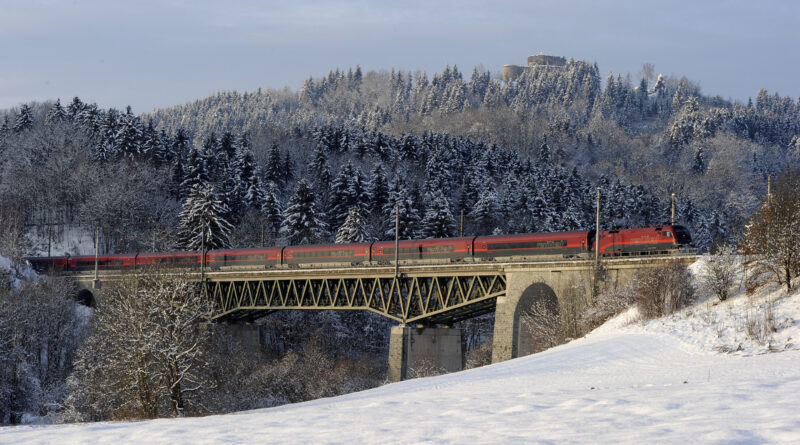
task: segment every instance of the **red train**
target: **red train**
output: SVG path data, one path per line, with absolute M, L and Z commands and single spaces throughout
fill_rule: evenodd
M 397 256 L 399 264 L 407 264 L 467 261 L 509 261 L 575 258 L 590 258 L 594 256 L 595 230 L 584 232 L 567 232 L 399 241 Z M 269 248 L 214 250 L 206 252 L 205 263 L 209 269 L 250 268 L 292 268 L 364 265 L 394 265 L 395 255 L 395 241 L 381 241 L 371 243 L 295 246 Z M 691 236 L 682 225 L 600 231 L 599 251 L 602 256 L 631 256 L 673 253 L 691 246 Z M 99 256 L 97 263 L 99 270 L 126 270 L 157 265 L 169 267 L 200 268 L 201 252 L 170 252 Z M 26 258 L 38 271 L 68 272 L 92 271 L 95 267 L 95 256 L 61 257 L 40 257 Z

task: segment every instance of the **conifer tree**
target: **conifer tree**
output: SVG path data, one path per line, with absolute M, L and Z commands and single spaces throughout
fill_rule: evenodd
M 390 198 L 383 209 L 385 231 L 384 232 L 385 239 L 395 239 L 396 209 L 399 221 L 399 239 L 411 239 L 415 237 L 417 232 L 420 219 L 419 214 L 404 183 L 400 178 L 396 177 L 391 186 L 389 193 Z
M 693 171 L 698 174 L 704 174 L 706 169 L 705 157 L 702 143 L 698 143 L 695 152 L 694 158 L 694 162 L 692 168 Z
M 23 132 L 33 126 L 33 118 L 32 113 L 30 108 L 27 104 L 23 104 L 20 108 L 19 114 L 17 116 L 13 129 L 17 133 Z
M 335 239 L 335 244 L 354 243 L 363 242 L 366 238 L 365 228 L 358 206 L 354 206 L 349 209 L 348 215 L 343 224 L 337 232 Z
M 49 110 L 46 118 L 48 123 L 54 123 L 63 121 L 67 118 L 67 114 L 62 106 L 59 97 L 53 104 Z
M 351 182 L 355 174 L 355 170 L 352 164 L 349 162 L 342 166 L 339 172 L 330 185 L 330 195 L 328 220 L 331 227 L 338 227 L 342 225 L 347 216 L 349 208 L 355 204 L 351 189 Z
M 230 166 L 226 165 L 220 181 L 216 185 L 217 195 L 220 200 L 227 208 L 228 212 L 221 215 L 234 226 L 239 223 L 246 204 L 243 199 L 244 192 L 243 185 Z
M 295 178 L 295 166 L 290 153 L 288 149 L 284 155 L 284 159 L 282 167 L 283 172 L 283 179 L 285 184 L 291 183 Z
M 233 162 L 233 169 L 236 180 L 237 197 L 242 200 L 246 207 L 254 208 L 258 208 L 263 201 L 265 191 L 263 186 L 259 169 L 255 162 L 253 155 L 249 148 L 238 146 Z
M 75 96 L 70 104 L 67 106 L 66 111 L 68 115 L 71 120 L 75 120 L 79 115 L 86 107 L 84 103 L 78 98 L 80 97 Z
M 468 214 L 473 223 L 477 226 L 477 234 L 487 234 L 495 227 L 495 223 L 498 211 L 497 206 L 497 195 L 491 187 L 486 187 L 481 193 L 474 207 Z
M 359 209 L 364 208 L 369 204 L 370 198 L 363 172 L 360 168 L 355 168 L 348 184 L 348 189 L 349 205 L 359 207 Z
M 549 163 L 551 159 L 551 151 L 549 146 L 545 140 L 540 147 L 538 153 L 539 161 L 545 164 Z
M 449 190 L 451 187 L 452 173 L 451 169 L 452 155 L 449 149 L 441 145 L 431 153 L 426 164 L 426 178 L 424 188 L 424 193 L 435 193 L 436 191 Z
M 203 165 L 205 174 L 206 174 L 209 181 L 214 182 L 218 181 L 221 177 L 220 174 L 227 164 L 220 159 L 219 142 L 217 138 L 216 133 L 212 131 L 209 136 L 204 139 L 202 149 L 197 151 Z
M 273 143 L 270 148 L 268 154 L 265 169 L 265 177 L 267 181 L 274 182 L 281 189 L 284 183 L 283 181 L 284 177 L 282 172 L 283 168 L 280 152 L 276 143 Z
M 121 155 L 130 158 L 136 157 L 141 153 L 142 131 L 138 118 L 135 117 L 130 106 L 128 106 L 125 113 L 120 120 L 120 124 L 115 137 L 117 152 Z
M 5 115 L 3 119 L 3 123 L 0 127 L 0 142 L 2 142 L 1 138 L 5 138 L 11 131 L 11 128 L 8 115 Z
M 222 134 L 219 144 L 219 149 L 221 157 L 223 157 L 225 161 L 229 162 L 235 159 L 237 148 L 236 140 L 231 132 L 227 131 Z
M 165 143 L 162 139 L 162 134 L 155 130 L 152 120 L 149 120 L 144 134 L 146 135 L 142 151 L 143 154 L 153 160 L 155 165 L 159 165 L 167 160 L 168 155 Z
M 187 154 L 188 150 L 190 146 L 190 139 L 186 131 L 183 127 L 179 127 L 176 131 L 173 141 L 171 149 L 172 155 L 175 157 L 179 157 L 184 158 Z
M 217 194 L 213 186 L 209 185 L 196 184 L 192 188 L 183 204 L 183 208 L 179 216 L 178 242 L 181 247 L 188 250 L 199 250 L 203 247 L 208 250 L 231 247 L 229 237 L 233 226 L 223 217 L 230 211 Z
M 553 215 L 550 211 L 546 198 L 541 194 L 536 194 L 530 205 L 530 212 L 533 225 L 532 229 L 536 232 L 552 232 Z
M 421 224 L 421 236 L 425 238 L 440 238 L 452 236 L 454 231 L 454 219 L 450 209 L 449 202 L 440 189 L 427 195 L 428 206 Z
M 183 194 L 188 195 L 191 190 L 197 185 L 201 185 L 205 186 L 210 183 L 210 179 L 205 158 L 194 146 L 189 151 L 188 156 L 183 166 L 184 174 L 184 178 L 180 186 Z
M 275 240 L 278 236 L 280 231 L 282 220 L 283 220 L 279 202 L 276 195 L 277 187 L 274 182 L 269 182 L 266 187 L 264 194 L 264 199 L 261 208 L 261 213 L 264 219 L 270 235 L 271 239 Z
M 313 185 L 313 189 L 317 198 L 318 206 L 325 215 L 331 216 L 330 207 L 331 207 L 330 200 L 331 173 L 327 158 L 322 145 L 318 143 L 315 148 L 314 157 L 311 164 L 308 169 L 311 176 L 310 180 Z
M 317 242 L 325 237 L 326 224 L 318 218 L 316 207 L 314 194 L 305 180 L 300 180 L 283 213 L 283 222 L 280 231 L 287 239 L 290 244 L 295 245 L 311 244 Z
M 186 190 L 182 186 L 186 176 L 184 169 L 184 160 L 182 154 L 175 157 L 171 170 L 171 186 L 170 194 L 175 197 L 181 199 L 186 196 Z
M 369 196 L 368 213 L 375 215 L 379 215 L 384 207 L 389 201 L 389 189 L 387 179 L 381 163 L 377 163 L 371 174 L 371 178 L 368 182 L 366 188 L 367 195 Z

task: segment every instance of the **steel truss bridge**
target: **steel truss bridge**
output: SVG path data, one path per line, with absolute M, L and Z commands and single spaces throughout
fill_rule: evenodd
M 493 311 L 496 298 L 506 293 L 506 278 L 502 267 L 498 265 L 453 264 L 402 267 L 396 275 L 394 267 L 377 267 L 277 270 L 244 272 L 222 271 L 207 273 L 204 292 L 217 303 L 218 311 L 215 320 L 237 322 L 250 321 L 279 310 L 364 310 L 373 312 L 402 323 L 425 323 L 448 324 Z

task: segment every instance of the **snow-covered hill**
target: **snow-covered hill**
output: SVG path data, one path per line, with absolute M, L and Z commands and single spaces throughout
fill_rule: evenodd
M 771 288 L 754 298 L 739 294 L 725 302 L 706 301 L 671 317 L 644 323 L 631 321 L 632 312 L 619 316 L 586 337 L 542 353 L 486 367 L 443 376 L 402 382 L 363 392 L 287 406 L 205 418 L 168 419 L 133 423 L 120 422 L 74 425 L 8 427 L 0 429 L 0 443 L 239 443 L 255 441 L 273 443 L 490 443 L 572 442 L 677 443 L 693 442 L 800 443 L 800 324 L 800 292 L 785 297 L 779 289 Z M 763 344 L 751 337 L 748 328 L 769 303 L 777 331 L 769 333 Z

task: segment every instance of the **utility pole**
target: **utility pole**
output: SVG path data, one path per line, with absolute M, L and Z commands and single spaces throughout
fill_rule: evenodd
M 93 288 L 97 290 L 100 286 L 99 273 L 99 228 L 96 224 L 95 233 L 95 273 L 93 283 Z
M 261 224 L 261 247 L 263 248 L 265 244 L 265 229 L 263 221 Z
M 675 225 L 675 193 L 671 193 L 671 225 Z
M 463 237 L 463 233 L 464 233 L 463 229 L 464 225 L 464 209 L 461 209 L 460 218 L 460 237 Z
M 205 227 L 204 224 L 201 228 L 201 286 L 203 285 L 204 279 L 204 273 L 205 253 L 205 241 L 204 237 L 205 231 Z
M 399 204 L 395 204 L 395 217 L 396 215 L 395 222 L 395 278 L 399 277 Z
M 155 231 L 153 231 L 152 246 L 152 252 L 155 253 L 156 251 L 156 235 Z
M 768 175 L 767 188 L 767 198 L 769 199 L 771 196 L 771 174 Z
M 49 219 L 49 211 L 48 214 L 48 257 L 52 256 L 51 255 L 52 234 L 52 222 L 50 217 Z
M 600 187 L 597 187 L 596 204 L 596 219 L 595 242 L 595 267 L 597 268 L 599 265 L 599 237 L 600 229 L 599 231 L 600 225 Z

